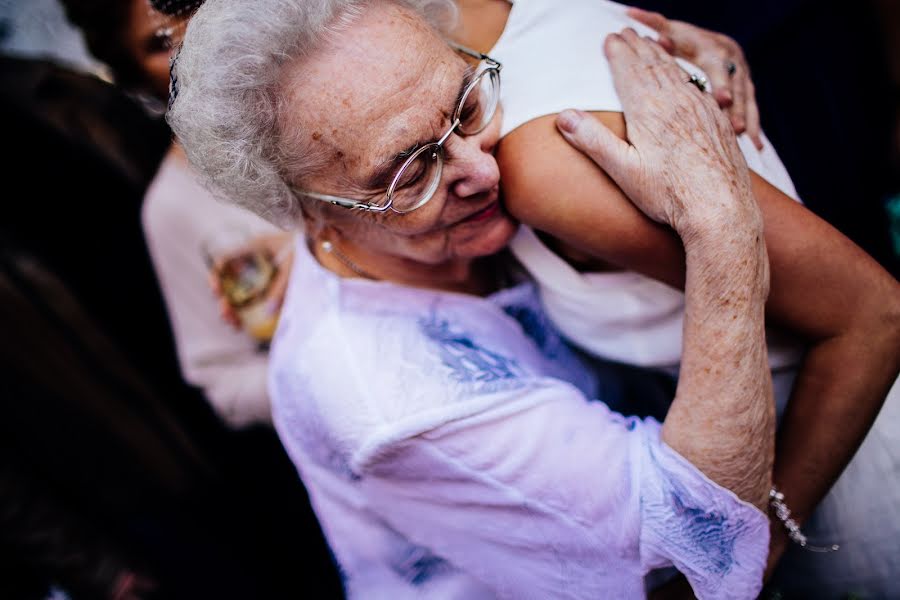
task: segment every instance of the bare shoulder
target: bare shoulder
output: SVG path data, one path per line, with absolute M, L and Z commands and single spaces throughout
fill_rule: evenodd
M 620 268 L 635 271 L 680 288 L 684 281 L 684 257 L 682 245 L 672 231 L 646 218 L 597 165 L 569 145 L 555 128 L 555 114 L 530 121 L 503 138 L 498 150 L 506 206 L 513 217 L 551 237 L 552 248 L 582 270 L 595 270 L 583 256 Z M 862 313 L 878 314 L 885 302 L 897 297 L 898 283 L 843 235 L 757 175 L 752 173 L 754 193 L 762 211 L 771 273 L 771 289 L 768 302 L 769 316 L 812 340 L 834 335 Z M 596 117 L 624 139 L 626 131 L 622 113 L 595 113 Z
M 501 171 L 506 207 L 516 219 L 563 242 L 569 259 L 578 254 L 587 255 L 608 265 L 639 271 L 675 285 L 680 285 L 683 277 L 681 244 L 670 230 L 650 220 L 632 204 L 613 181 L 591 160 L 569 145 L 556 129 L 555 122 L 556 115 L 548 115 L 526 123 L 507 135 L 500 143 L 497 156 Z M 623 139 L 627 131 L 622 113 L 599 112 L 592 114 Z
M 597 188 L 598 183 L 605 186 L 615 186 L 594 163 L 568 144 L 558 132 L 555 125 L 556 115 L 547 115 L 525 123 L 503 138 L 498 149 L 497 156 L 501 170 L 507 205 L 510 211 L 524 222 L 529 222 L 530 217 L 542 221 L 547 208 L 556 208 L 563 200 L 563 196 L 579 191 L 571 187 L 585 176 L 590 177 L 583 187 L 590 187 L 593 195 L 598 195 L 604 191 Z M 620 136 L 625 138 L 625 122 L 622 113 L 605 112 L 593 114 Z

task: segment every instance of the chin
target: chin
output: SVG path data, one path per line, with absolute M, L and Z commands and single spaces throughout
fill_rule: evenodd
M 488 222 L 484 223 L 481 227 L 457 247 L 456 255 L 461 258 L 479 258 L 496 254 L 505 248 L 518 230 L 518 223 L 511 218 L 506 212 L 502 211 Z

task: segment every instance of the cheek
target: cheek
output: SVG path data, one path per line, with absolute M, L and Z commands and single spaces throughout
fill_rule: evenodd
M 333 222 L 339 230 L 340 235 L 373 252 L 399 256 L 426 263 L 438 263 L 447 259 L 447 249 L 449 245 L 448 234 L 450 230 L 441 226 L 438 217 L 426 213 L 420 214 L 426 207 L 405 215 L 390 213 L 383 215 L 355 215 L 352 220 L 346 220 L 339 225 Z
M 425 205 L 411 212 L 404 214 L 399 214 L 389 211 L 378 218 L 378 225 L 398 235 L 409 237 L 418 237 L 436 233 L 444 234 L 449 204 L 445 195 L 439 190 L 433 198 Z
M 144 67 L 146 71 L 153 88 L 154 93 L 162 98 L 168 97 L 169 87 L 169 54 L 160 52 L 149 56 L 144 62 Z
M 454 256 L 466 258 L 475 258 L 490 255 L 500 251 L 508 244 L 518 229 L 518 224 L 506 212 L 501 210 L 497 215 L 482 222 L 461 224 L 451 230 L 448 245 Z

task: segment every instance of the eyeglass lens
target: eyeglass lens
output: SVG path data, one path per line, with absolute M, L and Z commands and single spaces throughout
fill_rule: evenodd
M 417 150 L 402 167 L 392 188 L 392 208 L 399 213 L 408 212 L 421 206 L 429 200 L 439 184 L 442 170 L 442 149 L 435 144 L 429 144 Z M 458 130 L 462 135 L 474 135 L 482 131 L 490 122 L 494 115 L 499 99 L 499 75 L 496 70 L 490 69 L 480 74 L 473 86 L 468 89 L 462 100 L 456 116 L 461 121 Z

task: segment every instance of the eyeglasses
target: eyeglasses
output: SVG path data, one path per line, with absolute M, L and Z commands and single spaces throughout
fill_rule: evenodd
M 452 115 L 451 126 L 438 140 L 415 149 L 408 156 L 392 178 L 381 202 L 367 202 L 304 190 L 293 190 L 297 194 L 347 208 L 376 212 L 392 211 L 403 214 L 408 213 L 426 204 L 434 195 L 440 184 L 444 159 L 444 143 L 455 132 L 462 136 L 476 135 L 485 129 L 492 120 L 499 104 L 501 63 L 483 54 L 451 42 L 453 49 L 479 61 L 479 69 L 464 90 Z

